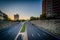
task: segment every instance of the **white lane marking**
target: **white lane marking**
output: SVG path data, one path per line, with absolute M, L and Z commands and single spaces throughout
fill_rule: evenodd
M 46 33 L 43 33 L 43 35 L 46 35 Z
M 34 37 L 33 33 L 32 36 L 33 37 Z
M 15 36 L 15 40 L 17 40 L 18 36 L 22 33 L 20 32 L 22 28 L 21 26 L 21 28 L 18 33 L 16 37 Z M 23 26 L 24 23 L 22 23 L 22 26 Z
M 15 40 L 17 40 L 17 39 L 20 34 L 20 31 L 15 38 Z
M 17 39 L 19 36 L 21 34 L 23 38 L 22 40 L 28 40 L 28 39 L 26 35 L 27 35 L 27 29 L 25 30 L 25 32 L 21 32 L 22 26 L 18 33 L 17 36 L 15 37 L 15 40 L 17 40 Z M 26 27 L 25 28 L 26 28 Z
M 32 29 L 33 31 L 33 28 Z
M 40 34 L 38 33 L 37 34 L 40 38 Z

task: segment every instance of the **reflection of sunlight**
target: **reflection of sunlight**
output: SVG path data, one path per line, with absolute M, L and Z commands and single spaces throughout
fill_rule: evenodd
M 22 35 L 22 38 L 24 34 L 19 32 L 16 37 L 15 40 L 17 40 L 20 35 Z

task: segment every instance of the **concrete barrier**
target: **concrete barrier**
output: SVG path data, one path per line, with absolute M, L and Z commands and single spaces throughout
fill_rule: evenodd
M 60 20 L 35 20 L 30 22 L 40 27 L 41 28 L 45 29 L 50 32 L 56 35 L 60 36 Z

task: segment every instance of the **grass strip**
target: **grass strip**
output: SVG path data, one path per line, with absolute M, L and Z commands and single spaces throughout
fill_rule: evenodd
M 25 32 L 25 22 L 22 27 L 21 32 Z

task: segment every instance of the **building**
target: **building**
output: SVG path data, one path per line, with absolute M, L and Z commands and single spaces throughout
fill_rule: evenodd
M 60 18 L 60 0 L 42 0 L 42 14 L 46 14 L 46 18 Z
M 3 18 L 3 14 L 0 10 L 0 20 L 1 20 L 5 19 Z
M 15 21 L 19 20 L 19 16 L 20 15 L 16 14 L 15 13 L 14 18 Z
M 0 12 L 0 20 L 7 20 L 8 18 L 8 16 L 6 14 L 1 11 Z

